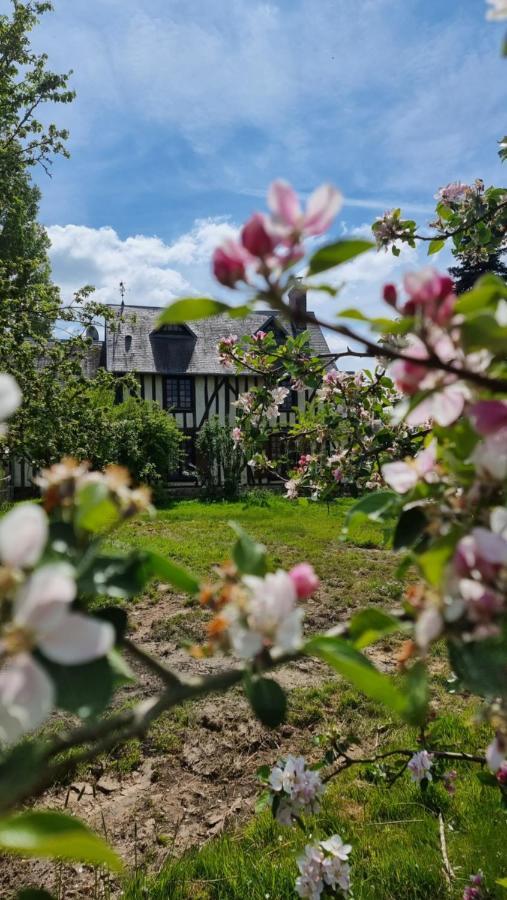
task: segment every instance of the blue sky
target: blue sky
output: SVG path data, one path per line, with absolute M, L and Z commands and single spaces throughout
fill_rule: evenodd
M 33 37 L 36 48 L 48 51 L 51 65 L 58 70 L 74 69 L 72 83 L 79 95 L 71 107 L 52 110 L 52 118 L 69 127 L 71 159 L 56 162 L 52 179 L 39 178 L 43 192 L 42 217 L 53 241 L 53 269 L 65 295 L 84 282 L 95 283 L 101 299 L 114 299 L 119 278 L 125 279 L 130 303 L 162 303 L 189 290 L 210 290 L 208 259 L 215 242 L 233 231 L 254 209 L 262 207 L 266 187 L 274 177 L 285 177 L 304 193 L 326 180 L 338 185 L 347 199 L 334 231 L 342 233 L 363 228 L 388 207 L 400 205 L 423 223 L 429 219 L 435 189 L 452 180 L 470 181 L 479 176 L 492 183 L 506 180 L 496 154 L 496 141 L 504 133 L 507 63 L 499 57 L 502 27 L 485 21 L 485 0 L 191 0 L 55 0 L 56 11 L 46 16 Z M 408 253 L 398 262 L 383 256 L 348 267 L 348 300 L 357 298 L 367 308 L 375 304 L 383 279 L 397 277 L 403 267 L 421 264 L 421 255 Z

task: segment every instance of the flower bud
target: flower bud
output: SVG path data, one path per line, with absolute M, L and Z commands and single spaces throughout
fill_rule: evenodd
M 383 297 L 386 303 L 395 308 L 397 304 L 397 292 L 396 288 L 394 284 L 385 284 L 383 290 Z
M 273 252 L 276 243 L 266 229 L 266 221 L 264 216 L 259 213 L 254 213 L 244 226 L 241 233 L 241 241 L 246 250 L 255 257 L 262 258 Z

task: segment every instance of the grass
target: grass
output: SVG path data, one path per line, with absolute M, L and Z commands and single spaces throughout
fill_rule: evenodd
M 271 566 L 287 568 L 302 560 L 310 560 L 323 581 L 330 600 L 336 601 L 339 606 L 351 607 L 380 601 L 385 604 L 396 602 L 401 594 L 401 585 L 395 578 L 396 559 L 386 546 L 382 528 L 373 522 L 351 534 L 352 544 L 343 542 L 343 531 L 346 515 L 353 501 L 348 499 L 338 501 L 331 506 L 304 500 L 292 503 L 274 496 L 267 506 L 247 506 L 243 503 L 202 503 L 198 501 L 180 501 L 160 511 L 155 520 L 137 519 L 122 528 L 110 543 L 111 548 L 119 551 L 141 546 L 167 556 L 202 578 L 212 577 L 214 566 L 230 558 L 234 535 L 229 524 L 234 519 L 253 537 L 268 546 Z M 372 553 L 376 563 L 372 568 Z
M 352 866 L 355 900 L 459 900 L 470 874 L 483 868 L 492 897 L 507 897 L 494 880 L 507 874 L 507 853 L 505 849 L 505 812 L 500 809 L 498 793 L 480 784 L 473 766 L 460 765 L 456 794 L 450 797 L 440 784 L 430 785 L 425 794 L 404 775 L 388 788 L 379 775 L 367 767 L 352 767 L 329 785 L 320 815 L 306 824 L 314 838 L 338 833 L 353 845 Z M 214 565 L 228 559 L 233 538 L 228 522 L 233 519 L 269 548 L 272 565 L 286 568 L 304 558 L 312 563 L 323 581 L 322 600 L 329 614 L 375 602 L 388 606 L 400 598 L 402 586 L 396 577 L 396 558 L 387 547 L 381 527 L 372 524 L 351 535 L 352 543 L 341 542 L 344 519 L 352 501 L 338 501 L 329 510 L 321 504 L 302 501 L 291 504 L 273 497 L 268 506 L 184 501 L 160 512 L 157 520 L 128 524 L 115 539 L 117 549 L 141 545 L 167 555 L 203 578 L 209 577 Z M 264 812 L 243 826 L 169 861 L 155 877 L 141 873 L 125 887 L 124 900 L 245 900 L 289 900 L 294 897 L 295 857 L 308 839 L 299 829 L 282 829 Z M 337 728 L 339 735 L 353 735 L 363 752 L 402 746 L 417 746 L 414 732 L 391 719 L 385 712 L 350 689 L 339 678 L 327 678 L 320 685 L 293 689 L 289 694 L 288 723 L 296 728 L 297 747 L 317 759 L 314 736 Z M 439 673 L 432 686 L 439 717 L 433 727 L 440 746 L 483 751 L 490 734 L 476 725 L 471 701 L 445 692 L 445 666 L 437 647 L 434 654 Z M 149 752 L 177 752 L 183 729 L 192 724 L 185 709 L 181 711 L 182 720 L 162 722 L 149 738 Z M 184 613 L 163 623 L 164 637 L 186 638 L 188 628 L 203 628 L 200 620 L 192 624 Z M 438 814 L 445 820 L 447 849 L 456 877 L 450 890 L 443 876 Z
M 191 850 L 179 858 L 170 859 L 159 874 L 150 878 L 140 874 L 125 889 L 124 900 L 245 900 L 283 900 L 295 897 L 293 886 L 297 873 L 295 858 L 309 839 L 338 833 L 353 845 L 352 862 L 355 900 L 459 900 L 470 873 L 483 869 L 494 897 L 505 896 L 500 888 L 494 889 L 495 880 L 507 872 L 505 845 L 505 814 L 500 810 L 497 792 L 483 786 L 476 777 L 477 766 L 460 765 L 456 793 L 450 797 L 440 784 L 430 785 L 425 793 L 404 774 L 389 788 L 371 767 L 353 767 L 329 784 L 320 814 L 306 822 L 307 832 L 279 827 L 266 812 L 255 817 L 243 828 L 210 841 L 203 848 Z M 315 721 L 311 711 L 318 709 L 321 728 L 338 724 L 341 731 L 354 732 L 361 743 L 371 741 L 380 728 L 383 735 L 381 749 L 415 745 L 414 731 L 389 719 L 378 707 L 356 695 L 336 678 L 315 688 L 292 691 L 289 720 L 301 726 Z M 485 730 L 476 727 L 471 707 L 464 700 L 440 693 L 439 700 L 443 712 L 434 727 L 440 745 L 471 749 L 483 748 L 488 736 Z M 444 817 L 448 855 L 456 878 L 450 891 L 443 876 L 438 813 Z

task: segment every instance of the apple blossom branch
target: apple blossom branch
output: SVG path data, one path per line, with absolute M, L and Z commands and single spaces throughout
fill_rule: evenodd
M 123 644 L 144 666 L 159 677 L 166 685 L 165 690 L 132 708 L 54 738 L 46 747 L 36 778 L 20 786 L 19 791 L 5 799 L 0 798 L 0 813 L 4 813 L 29 799 L 35 799 L 55 782 L 69 776 L 81 765 L 91 762 L 99 756 L 110 751 L 120 743 L 135 737 L 143 737 L 159 716 L 186 701 L 195 700 L 205 695 L 226 691 L 240 683 L 251 670 L 248 666 L 234 667 L 212 675 L 188 677 L 178 676 L 127 638 Z M 292 652 L 274 650 L 262 654 L 256 661 L 254 667 L 255 674 L 265 673 L 276 669 L 301 657 L 304 653 L 304 647 Z M 349 630 L 349 620 L 336 625 L 325 633 L 324 637 L 347 637 Z M 389 613 L 401 622 L 407 619 L 407 615 L 403 610 L 395 609 Z M 87 748 L 58 760 L 61 754 L 82 747 Z
M 355 332 L 347 326 L 334 324 L 305 313 L 292 311 L 284 301 L 277 298 L 276 305 L 284 314 L 292 317 L 295 321 L 307 324 L 312 323 L 348 338 L 361 344 L 369 350 L 372 356 L 381 356 L 391 360 L 397 360 L 419 366 L 422 364 L 421 359 L 409 355 L 386 344 L 379 345 L 366 337 Z M 435 353 L 423 360 L 424 368 L 440 370 L 456 376 L 462 379 L 494 392 L 507 392 L 507 379 L 493 377 L 456 366 L 451 363 L 441 360 Z

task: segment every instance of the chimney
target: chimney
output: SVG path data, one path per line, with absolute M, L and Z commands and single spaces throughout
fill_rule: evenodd
M 296 324 L 303 324 L 301 316 L 307 313 L 307 291 L 302 285 L 296 283 L 290 290 L 288 295 L 289 299 L 289 306 L 295 322 Z M 301 283 L 303 279 L 296 279 Z

